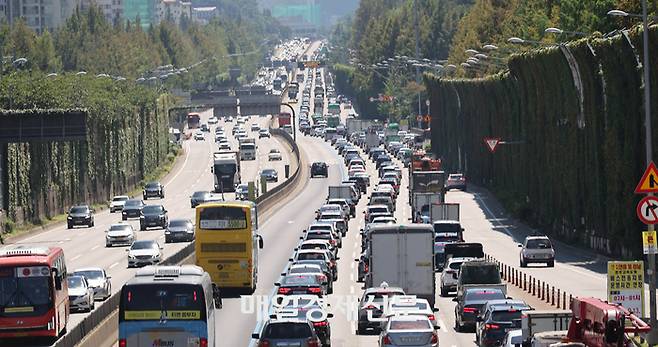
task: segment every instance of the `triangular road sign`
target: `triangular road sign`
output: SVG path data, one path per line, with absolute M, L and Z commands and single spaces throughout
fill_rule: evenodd
M 501 138 L 491 138 L 487 137 L 483 139 L 487 147 L 491 153 L 495 153 L 497 147 L 501 140 Z
M 636 187 L 635 192 L 636 194 L 645 193 L 658 193 L 658 169 L 652 160 L 647 168 L 644 173 L 640 181 Z

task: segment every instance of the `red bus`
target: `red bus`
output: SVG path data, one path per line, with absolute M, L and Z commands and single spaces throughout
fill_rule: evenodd
M 11 245 L 0 249 L 0 338 L 37 337 L 51 337 L 56 340 L 65 330 L 69 317 L 69 303 L 64 254 L 62 248 L 54 247 L 19 245 Z
M 199 127 L 200 125 L 200 114 L 198 113 L 188 113 L 187 117 L 187 121 L 188 129 L 195 129 Z

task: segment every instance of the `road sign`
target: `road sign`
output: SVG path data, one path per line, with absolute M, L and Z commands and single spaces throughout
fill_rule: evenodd
M 495 153 L 497 147 L 501 140 L 501 138 L 492 138 L 486 137 L 483 139 L 487 147 L 491 153 Z
M 620 304 L 637 316 L 644 317 L 644 261 L 608 261 L 607 289 L 609 302 Z
M 647 196 L 642 199 L 638 204 L 636 208 L 636 213 L 639 219 L 644 223 L 649 225 L 658 223 L 658 198 L 653 196 Z
M 658 193 L 658 169 L 652 160 L 647 168 L 644 173 L 642 177 L 635 190 L 635 194 L 644 193 Z
M 643 253 L 646 254 L 657 254 L 658 252 L 658 245 L 656 235 L 656 231 L 643 231 L 642 235 L 643 237 Z

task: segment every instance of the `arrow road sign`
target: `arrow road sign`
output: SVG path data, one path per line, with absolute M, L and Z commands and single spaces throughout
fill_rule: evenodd
M 658 223 L 658 198 L 653 196 L 647 196 L 641 200 L 638 204 L 636 208 L 636 213 L 639 219 L 644 223 L 648 225 Z
M 645 193 L 658 193 L 658 169 L 655 164 L 651 162 L 645 171 L 640 181 L 636 187 L 635 192 L 636 194 Z
M 495 153 L 497 147 L 500 142 L 501 142 L 501 138 L 492 138 L 486 137 L 483 139 L 487 147 L 491 153 Z

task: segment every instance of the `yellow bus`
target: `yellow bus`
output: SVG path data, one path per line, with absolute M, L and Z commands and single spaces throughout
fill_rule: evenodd
M 263 239 L 258 233 L 258 217 L 256 204 L 250 201 L 226 201 L 206 203 L 196 206 L 195 244 L 196 264 L 209 273 L 214 287 L 224 290 L 237 290 L 241 292 L 253 293 L 256 287 L 258 274 L 258 251 L 263 248 Z

